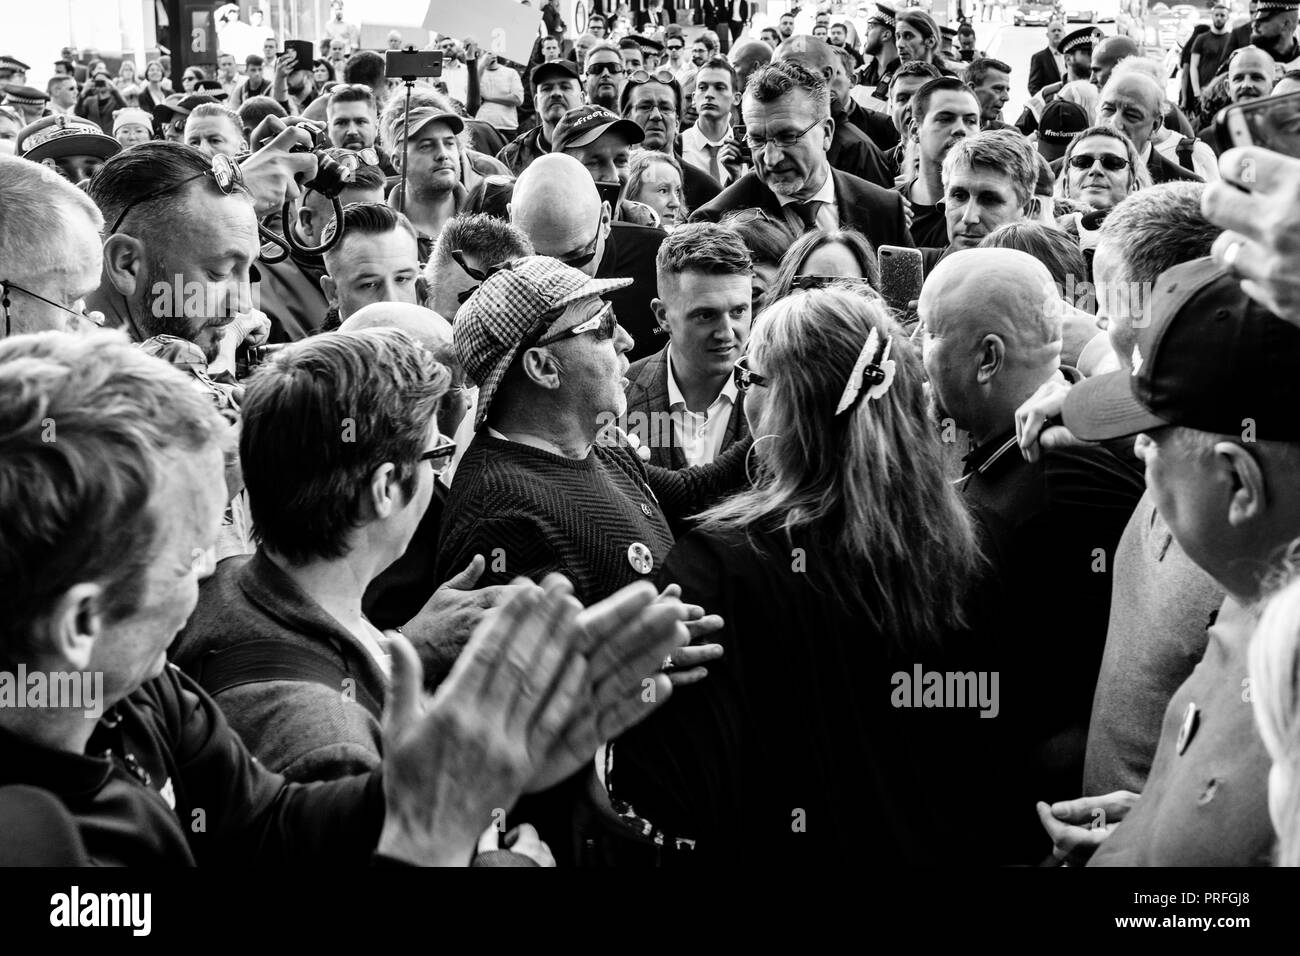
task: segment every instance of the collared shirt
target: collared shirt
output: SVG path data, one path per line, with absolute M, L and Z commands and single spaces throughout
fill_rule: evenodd
M 670 345 L 668 349 L 668 370 L 667 381 L 669 408 L 675 440 L 681 448 L 688 465 L 699 466 L 711 463 L 722 450 L 730 418 L 738 393 L 733 377 L 729 375 L 719 393 L 703 413 L 695 413 L 688 408 L 676 378 Z
M 816 226 L 827 231 L 837 229 L 839 225 L 839 218 L 832 172 L 828 169 L 825 181 L 816 194 L 805 201 L 801 201 L 794 197 L 781 194 L 776 194 L 779 203 L 788 218 L 800 234 L 807 231 L 803 221 L 798 212 L 796 207 L 807 202 L 817 202 L 822 204 L 817 211 Z
M 711 159 L 724 143 L 734 141 L 734 134 L 729 126 L 721 140 L 715 142 L 708 139 L 696 123 L 681 133 L 682 154 L 681 158 L 717 179 L 720 185 L 726 186 L 733 178 L 731 173 L 718 158 L 716 176 L 711 164 Z

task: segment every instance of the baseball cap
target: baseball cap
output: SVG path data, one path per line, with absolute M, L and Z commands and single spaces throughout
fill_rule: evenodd
M 1246 296 L 1234 276 L 1207 257 L 1176 265 L 1159 276 L 1152 291 L 1151 321 L 1135 331 L 1137 339 L 1132 356 L 1132 368 L 1094 377 L 1072 388 L 1063 406 L 1063 422 L 1077 437 L 1090 441 L 1107 441 L 1174 424 L 1219 435 L 1240 433 L 1252 421 L 1257 440 L 1300 442 L 1300 327 L 1283 321 Z
M 559 78 L 569 78 L 581 80 L 581 75 L 575 62 L 562 58 L 559 60 L 537 64 L 533 69 L 530 75 L 530 81 L 534 89 L 542 82 L 548 79 Z
M 201 95 L 208 95 L 219 101 L 227 99 L 228 95 L 220 82 L 214 79 L 207 79 L 196 82 L 194 90 L 201 91 Z
M 115 139 L 104 134 L 97 124 L 79 118 L 58 115 L 43 118 L 23 128 L 18 137 L 15 145 L 17 155 L 34 162 L 70 156 L 91 156 L 106 159 L 121 151 L 122 147 Z
M 415 138 L 425 126 L 437 121 L 444 122 L 454 134 L 460 134 L 464 129 L 464 121 L 458 114 L 430 106 L 412 108 L 409 114 L 408 135 Z M 396 131 L 400 141 L 401 131 L 400 125 Z
M 1039 121 L 1037 147 L 1041 155 L 1050 161 L 1061 158 L 1076 134 L 1089 128 L 1090 124 L 1086 111 L 1077 104 L 1056 98 L 1046 106 Z
M 506 262 L 491 273 L 457 311 L 453 328 L 453 343 L 460 363 L 479 389 L 474 428 L 479 429 L 485 421 L 495 392 L 523 343 L 539 331 L 543 317 L 580 300 L 626 287 L 633 282 L 632 278 L 595 279 L 551 257 L 528 256 Z
M 609 110 L 598 106 L 587 105 L 568 111 L 556 126 L 552 139 L 552 152 L 589 145 L 610 130 L 623 134 L 632 145 L 644 140 L 644 131 L 635 122 L 621 118 Z
M 153 110 L 153 119 L 160 124 L 164 125 L 169 122 L 173 116 L 188 116 L 196 107 L 205 103 L 214 103 L 218 101 L 210 95 L 196 94 L 174 98 L 175 93 L 162 103 L 156 105 Z
M 151 115 L 143 109 L 127 107 L 116 111 L 113 117 L 113 135 L 116 136 L 120 129 L 125 126 L 134 124 L 141 125 L 152 132 L 153 121 Z

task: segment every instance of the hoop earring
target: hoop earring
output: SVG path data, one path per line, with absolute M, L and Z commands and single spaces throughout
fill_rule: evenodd
M 768 434 L 755 438 L 746 454 L 745 463 L 745 475 L 751 486 L 755 485 L 756 481 L 751 473 L 750 459 L 761 440 L 769 438 L 776 438 L 780 436 L 774 434 Z

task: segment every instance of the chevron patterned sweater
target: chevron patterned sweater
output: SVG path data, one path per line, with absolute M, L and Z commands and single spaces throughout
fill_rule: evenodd
M 494 438 L 483 431 L 476 437 L 459 465 L 446 507 L 437 568 L 437 580 L 444 581 L 467 566 L 475 554 L 483 554 L 488 565 L 479 587 L 507 583 L 520 574 L 538 581 L 552 571 L 562 573 L 574 584 L 575 596 L 586 605 L 602 599 L 625 585 L 641 579 L 653 579 L 675 541 L 667 519 L 696 513 L 744 481 L 744 455 L 751 442 L 738 442 L 710 466 L 673 471 L 644 465 L 628 448 L 594 445 L 586 459 L 574 460 L 530 446 Z

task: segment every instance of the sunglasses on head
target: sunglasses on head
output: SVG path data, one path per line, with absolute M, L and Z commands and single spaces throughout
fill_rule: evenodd
M 1076 154 L 1071 157 L 1070 162 L 1071 167 L 1082 170 L 1091 169 L 1098 160 L 1106 171 L 1116 172 L 1128 167 L 1129 163 L 1128 159 L 1111 154 L 1094 155 L 1088 154 Z
M 190 183 L 207 176 L 211 178 L 223 194 L 229 195 L 242 186 L 242 177 L 238 166 L 231 158 L 223 154 L 217 154 L 212 157 L 209 169 L 193 175 L 171 185 L 146 194 L 130 202 L 124 207 L 111 227 L 105 235 L 110 236 L 117 232 L 131 211 L 139 205 L 162 197 L 181 189 Z
M 668 85 L 675 84 L 675 79 L 673 73 L 667 70 L 657 70 L 652 73 L 642 69 L 638 69 L 630 74 L 628 81 L 629 85 L 638 85 L 653 81 Z

